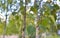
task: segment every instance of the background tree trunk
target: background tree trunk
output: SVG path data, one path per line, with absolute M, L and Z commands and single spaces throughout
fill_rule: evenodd
M 22 38 L 25 38 L 25 34 L 26 24 L 26 0 L 25 0 L 25 4 L 24 13 L 23 19 L 24 17 L 23 22 L 22 34 Z

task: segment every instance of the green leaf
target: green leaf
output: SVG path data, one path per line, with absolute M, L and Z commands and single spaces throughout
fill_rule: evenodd
M 49 19 L 47 18 L 42 17 L 45 19 L 43 19 L 41 24 L 44 26 L 47 26 L 49 23 Z
M 35 33 L 35 27 L 31 25 L 30 24 L 27 28 L 27 31 L 29 35 L 31 35 Z
M 14 0 L 8 0 L 8 4 L 12 4 L 12 1 Z
M 25 7 L 23 6 L 21 6 L 20 10 L 21 14 L 25 15 L 24 14 Z
M 37 9 L 35 7 L 31 7 L 31 9 L 30 10 L 34 12 L 36 14 L 37 13 Z
M 51 23 L 55 25 L 57 30 L 57 25 L 55 19 L 53 15 L 49 15 L 50 19 L 51 19 Z

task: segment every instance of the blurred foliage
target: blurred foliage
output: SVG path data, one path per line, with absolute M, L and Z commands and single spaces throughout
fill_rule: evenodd
M 59 11 L 59 6 L 56 4 L 51 3 L 53 4 L 49 3 L 51 2 L 47 2 L 44 4 L 43 5 L 40 11 L 41 11 L 42 15 L 40 19 L 39 21 L 38 19 L 38 24 L 40 28 L 40 32 L 44 31 L 45 32 L 48 28 L 49 31 L 52 30 L 52 26 L 53 28 L 54 26 L 53 31 L 56 31 L 57 24 L 56 23 L 56 13 L 58 9 Z M 24 1 L 20 0 L 21 1 L 20 4 L 20 8 L 19 12 L 14 12 L 10 15 L 9 22 L 9 23 L 6 27 L 6 33 L 7 35 L 16 34 L 21 34 L 23 23 L 23 19 L 25 8 L 25 6 L 23 6 L 23 2 Z M 35 37 L 36 29 L 35 27 L 36 27 L 34 23 L 35 23 L 35 17 L 37 16 L 38 10 L 38 5 L 36 3 L 33 7 L 32 5 L 29 12 L 28 12 L 26 12 L 26 31 L 28 32 L 25 34 L 30 36 L 30 38 L 33 38 Z M 5 22 L 1 23 L 0 24 L 0 34 L 3 34 L 3 30 L 4 24 Z M 11 4 L 12 2 L 12 0 L 8 0 L 8 4 Z M 30 3 L 30 0 L 27 0 L 27 3 Z M 5 8 L 3 7 L 5 6 L 0 4 L 3 8 Z M 30 12 L 31 11 L 33 11 L 33 14 L 31 13 Z M 58 27 L 60 28 L 59 25 Z M 32 35 L 32 36 L 31 37 L 31 35 Z M 34 37 L 33 37 L 33 36 L 34 36 Z

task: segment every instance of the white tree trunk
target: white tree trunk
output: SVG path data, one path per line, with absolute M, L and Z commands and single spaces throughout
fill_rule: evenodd
M 37 25 L 36 30 L 36 38 L 39 38 L 39 27 Z

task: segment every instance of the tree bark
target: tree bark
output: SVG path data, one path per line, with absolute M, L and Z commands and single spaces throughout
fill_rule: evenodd
M 38 6 L 40 6 L 36 8 L 39 10 L 37 13 L 35 21 L 36 23 L 35 22 L 36 30 L 36 38 L 40 38 L 39 30 L 40 32 L 40 30 L 38 22 L 39 22 L 40 18 L 40 10 L 39 9 L 41 8 L 40 3 L 41 5 L 41 0 L 40 1 L 39 3 L 39 0 L 35 0 L 35 3 L 34 4 L 36 5 L 38 1 Z
M 24 17 L 23 22 L 22 33 L 22 38 L 25 38 L 25 34 L 26 24 L 26 0 L 25 0 L 25 4 L 24 13 L 23 19 Z
M 39 38 L 39 26 L 36 26 L 36 38 Z
M 40 19 L 38 18 L 40 18 L 37 14 L 36 21 L 36 25 L 35 23 L 36 29 L 36 38 L 40 38 L 40 33 L 39 35 L 40 28 L 38 23 Z
M 6 2 L 5 4 L 6 8 L 5 9 L 6 13 L 5 18 L 6 16 L 5 21 L 5 22 L 3 34 L 3 38 L 5 38 L 6 32 L 7 20 L 7 11 L 8 9 L 7 8 L 8 4 L 7 4 L 7 0 L 5 0 Z

